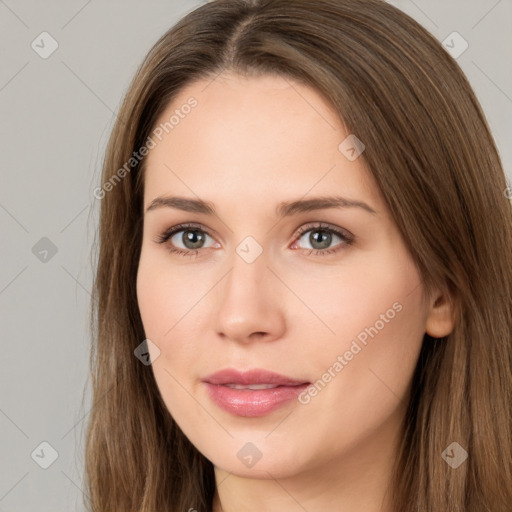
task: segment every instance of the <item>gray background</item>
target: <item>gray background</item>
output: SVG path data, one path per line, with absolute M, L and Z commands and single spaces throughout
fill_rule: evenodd
M 0 70 L 1 167 L 0 210 L 2 258 L 0 270 L 0 298 L 2 339 L 0 365 L 0 461 L 0 512 L 82 511 L 83 430 L 90 407 L 88 368 L 89 354 L 88 312 L 92 277 L 90 254 L 100 203 L 91 193 L 99 183 L 100 169 L 106 143 L 124 92 L 142 59 L 158 37 L 186 13 L 205 2 L 180 0 L 151 2 L 83 0 L 57 1 L 0 0 L 0 32 L 2 63 Z M 397 0 L 389 2 L 407 12 L 441 41 L 456 30 L 470 45 L 457 59 L 480 100 L 496 140 L 508 177 L 512 172 L 512 0 Z M 42 44 L 38 36 L 45 30 L 58 42 L 58 49 L 45 60 L 31 47 L 33 41 L 48 51 L 49 38 Z M 46 470 L 39 466 L 52 461 L 52 449 L 40 443 L 48 442 L 59 455 Z

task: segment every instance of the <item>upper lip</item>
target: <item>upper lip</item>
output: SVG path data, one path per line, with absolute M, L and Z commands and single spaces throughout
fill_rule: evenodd
M 293 386 L 310 383 L 306 381 L 294 379 L 274 372 L 262 369 L 254 369 L 246 371 L 241 371 L 231 368 L 227 368 L 212 374 L 204 378 L 203 381 L 212 384 L 222 385 L 227 384 L 250 385 L 263 384 L 267 384 L 287 386 Z

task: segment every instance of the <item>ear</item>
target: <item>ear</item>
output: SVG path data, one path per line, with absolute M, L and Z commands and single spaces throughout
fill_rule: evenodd
M 430 299 L 430 306 L 426 321 L 425 330 L 427 334 L 434 338 L 441 338 L 448 335 L 453 331 L 455 323 L 455 301 L 453 295 L 447 288 L 443 290 L 437 289 Z

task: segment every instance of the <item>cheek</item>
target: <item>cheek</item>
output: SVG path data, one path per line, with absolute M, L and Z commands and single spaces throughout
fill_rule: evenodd
M 137 276 L 137 292 L 138 304 L 146 338 L 156 345 L 159 350 L 159 356 L 152 360 L 151 367 L 157 387 L 169 413 L 174 416 L 175 408 L 182 409 L 185 405 L 176 386 L 179 381 L 180 377 L 175 375 L 175 371 L 170 365 L 171 360 L 183 359 L 170 344 L 169 340 L 173 332 L 173 318 L 169 313 L 173 311 L 172 295 L 159 274 L 156 267 L 146 264 L 147 262 L 141 258 Z
M 141 261 L 137 276 L 137 296 L 140 313 L 145 329 L 146 335 L 161 333 L 165 325 L 165 314 L 166 310 L 172 310 L 172 304 L 167 303 L 172 297 L 169 289 L 166 285 L 164 277 L 157 271 L 157 267 L 152 267 Z
M 187 286 L 180 277 L 179 270 L 170 271 L 169 264 L 165 262 L 165 256 L 142 249 L 137 275 L 137 299 L 142 320 L 147 337 L 161 340 L 168 339 L 176 329 L 178 320 L 193 306 L 188 304 L 195 297 L 194 286 Z M 179 293 L 185 288 L 186 293 Z
M 383 423 L 407 397 L 408 388 L 418 357 L 425 330 L 425 312 L 420 275 L 407 254 L 388 253 L 393 256 L 385 259 L 385 251 L 373 263 L 369 262 L 358 271 L 326 283 L 324 291 L 330 300 L 318 302 L 325 322 L 335 333 L 323 335 L 322 351 L 311 344 L 302 357 L 314 365 L 313 373 L 316 377 L 314 396 L 304 398 L 304 403 L 309 400 L 310 414 L 325 418 L 325 429 L 330 423 L 344 426 L 355 435 L 351 428 L 369 430 Z
M 351 367 L 365 367 L 367 375 L 369 363 L 373 364 L 377 358 L 393 366 L 404 357 L 414 357 L 424 332 L 425 320 L 425 310 L 421 295 L 422 291 L 421 276 L 406 251 L 394 249 L 390 247 L 372 254 L 367 258 L 358 257 L 358 261 L 350 267 L 350 273 L 344 269 L 325 277 L 320 283 L 310 289 L 310 308 L 315 311 L 325 324 L 322 351 L 315 350 L 319 345 L 310 345 L 312 361 L 320 359 L 324 368 L 328 361 L 325 359 L 326 349 L 331 363 L 336 357 L 350 351 L 347 355 Z
M 188 385 L 187 381 L 194 374 L 198 348 L 197 341 L 202 338 L 197 331 L 199 324 L 194 317 L 194 306 L 205 292 L 198 287 L 191 286 L 187 287 L 178 276 L 178 274 L 170 272 L 156 258 L 146 257 L 142 252 L 137 275 L 137 296 L 139 309 L 146 337 L 154 343 L 161 352 L 152 364 L 154 376 L 163 398 L 171 413 L 186 396 L 182 396 L 181 385 Z M 187 293 L 179 293 L 183 288 Z
M 308 328 L 317 327 L 317 339 L 323 339 L 322 346 L 338 350 L 350 347 L 351 340 L 360 334 L 360 339 L 364 342 L 365 336 L 372 339 L 366 330 L 376 325 L 379 338 L 393 337 L 393 333 L 408 323 L 412 326 L 424 323 L 424 306 L 421 302 L 421 277 L 413 262 L 403 246 L 391 240 L 389 244 L 384 244 L 379 248 L 366 253 L 354 252 L 338 267 L 324 267 L 312 272 L 294 270 L 294 275 L 287 275 L 288 282 L 294 282 L 294 292 L 308 307 L 310 314 L 302 308 L 302 315 L 295 318 L 295 324 Z M 311 348 L 317 348 L 319 344 L 312 341 Z

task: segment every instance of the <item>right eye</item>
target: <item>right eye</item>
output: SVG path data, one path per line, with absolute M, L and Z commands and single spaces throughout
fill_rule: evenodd
M 197 255 L 199 249 L 202 249 L 206 237 L 211 237 L 205 229 L 201 225 L 193 224 L 180 224 L 167 229 L 161 234 L 160 234 L 155 242 L 162 244 L 169 242 L 168 249 L 171 253 L 187 256 Z M 184 247 L 179 247 L 178 243 L 182 243 Z

